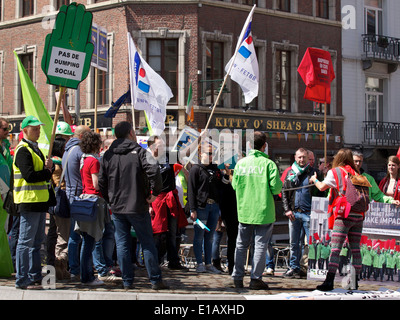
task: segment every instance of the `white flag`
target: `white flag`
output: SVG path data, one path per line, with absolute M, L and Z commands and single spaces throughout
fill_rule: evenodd
M 167 102 L 173 97 L 172 91 L 164 80 L 149 66 L 136 49 L 130 33 L 128 31 L 128 41 L 129 61 L 130 77 L 131 99 L 133 105 L 136 110 L 143 110 L 146 112 L 153 134 L 160 135 L 163 131 L 165 127 L 166 109 Z
M 258 95 L 259 81 L 259 69 L 252 36 L 251 31 L 251 26 L 253 13 L 256 6 L 254 5 L 245 23 L 239 38 L 234 55 L 225 67 L 225 71 L 229 73 L 231 79 L 238 83 L 242 89 L 245 97 L 245 103 L 248 104 Z

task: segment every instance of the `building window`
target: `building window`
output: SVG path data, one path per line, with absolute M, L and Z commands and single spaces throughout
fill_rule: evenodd
M 22 17 L 24 17 L 29 16 L 34 14 L 34 0 L 22 0 Z
M 366 77 L 365 89 L 366 93 L 366 121 L 379 122 L 383 121 L 383 102 L 384 97 L 383 90 L 383 79 L 376 78 L 370 77 Z
M 26 53 L 28 54 L 23 54 L 19 55 L 19 57 L 29 77 L 32 81 L 33 82 L 34 62 L 33 57 L 33 53 Z M 18 113 L 20 113 L 24 112 L 25 108 L 24 107 L 22 95 L 21 85 L 19 83 L 18 91 L 19 89 L 19 97 L 21 97 L 19 101 L 18 108 Z
M 365 0 L 365 9 L 364 7 L 365 15 L 365 33 L 368 34 L 382 34 L 383 30 L 382 23 L 383 23 L 383 19 L 382 0 Z
M 329 18 L 329 0 L 316 0 L 316 17 L 327 19 Z
M 290 3 L 291 0 L 278 0 L 278 10 L 284 11 L 287 12 L 291 12 L 291 8 Z
M 291 60 L 291 52 L 283 50 L 277 50 L 275 54 L 275 77 L 274 75 L 275 83 L 275 102 L 274 109 L 281 111 L 290 111 L 291 109 Z
M 174 39 L 148 39 L 147 44 L 148 62 L 151 67 L 163 78 L 171 89 L 174 96 L 170 99 L 169 104 L 173 103 L 177 103 L 178 87 L 178 40 Z
M 70 4 L 70 0 L 56 0 L 56 10 L 58 10 L 64 5 L 68 5 Z
M 110 41 L 107 41 L 108 58 L 107 61 L 107 71 L 105 71 L 98 69 L 97 72 L 97 88 L 96 92 L 97 96 L 97 106 L 101 105 L 106 106 L 110 104 L 111 103 L 110 98 L 110 55 L 109 57 L 110 49 Z
M 213 105 L 216 100 L 218 94 L 224 77 L 224 65 L 223 56 L 224 58 L 223 42 L 213 41 L 206 41 L 206 80 L 203 86 L 203 95 L 202 95 L 205 99 L 206 105 Z M 223 104 L 222 99 L 220 99 L 219 104 L 221 107 Z

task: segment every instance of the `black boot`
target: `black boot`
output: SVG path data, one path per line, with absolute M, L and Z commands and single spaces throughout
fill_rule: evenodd
M 329 271 L 326 276 L 326 278 L 324 282 L 316 288 L 317 290 L 324 291 L 332 291 L 334 287 L 334 283 L 335 273 L 330 273 Z

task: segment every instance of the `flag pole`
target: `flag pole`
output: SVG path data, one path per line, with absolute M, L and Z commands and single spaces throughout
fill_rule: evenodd
M 325 168 L 327 164 L 327 104 L 325 100 L 324 105 L 324 162 Z
M 64 96 L 66 88 L 62 86 L 60 88 L 59 100 L 58 98 L 55 115 L 54 119 L 53 124 L 51 139 L 50 143 L 49 148 L 48 158 L 51 158 L 52 151 L 55 138 L 55 133 L 58 121 L 62 98 Z

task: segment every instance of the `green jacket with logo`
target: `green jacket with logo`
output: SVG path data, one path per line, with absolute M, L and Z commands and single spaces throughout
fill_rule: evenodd
M 280 179 L 279 171 L 275 163 L 263 152 L 256 150 L 251 150 L 248 155 L 236 164 L 232 181 L 232 187 L 236 192 L 238 216 L 239 223 L 260 225 L 263 224 L 270 224 L 275 222 L 275 205 L 273 195 L 277 195 L 281 192 L 282 186 L 282 182 Z

